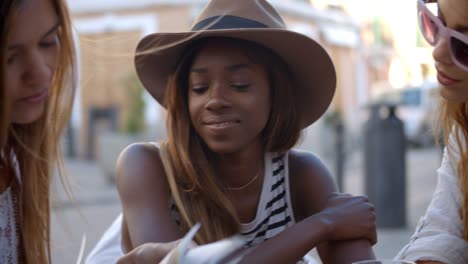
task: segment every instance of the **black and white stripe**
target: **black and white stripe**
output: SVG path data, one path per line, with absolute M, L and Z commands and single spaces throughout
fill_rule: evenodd
M 271 238 L 293 224 L 294 220 L 292 213 L 289 196 L 289 189 L 287 183 L 287 174 L 285 168 L 287 155 L 281 154 L 273 154 L 269 157 L 271 161 L 266 161 L 266 166 L 264 184 L 267 184 L 263 188 L 259 204 L 260 207 L 257 213 L 256 219 L 252 222 L 248 224 L 243 224 L 241 228 L 242 232 L 241 233 L 247 240 L 249 246 L 257 245 Z

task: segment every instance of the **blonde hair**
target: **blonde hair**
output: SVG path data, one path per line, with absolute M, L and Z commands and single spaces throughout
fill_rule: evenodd
M 199 244 L 212 242 L 221 239 L 239 232 L 240 226 L 235 208 L 226 196 L 224 191 L 217 179 L 212 165 L 216 156 L 196 133 L 191 123 L 188 107 L 188 74 L 193 60 L 197 53 L 208 39 L 203 39 L 192 44 L 179 61 L 178 66 L 170 77 L 167 88 L 165 100 L 165 107 L 167 111 L 167 128 L 168 140 L 161 143 L 161 156 L 174 201 L 181 216 L 181 228 L 184 233 L 197 222 L 201 223 L 202 227 L 196 239 Z M 285 152 L 294 146 L 300 137 L 301 133 L 300 117 L 293 105 L 295 100 L 294 91 L 291 86 L 291 75 L 285 63 L 275 54 L 266 48 L 252 42 L 230 39 L 230 43 L 236 42 L 236 46 L 241 47 L 247 56 L 267 69 L 270 86 L 270 94 L 272 105 L 268 122 L 262 133 L 264 149 L 268 152 Z
M 441 128 L 444 144 L 449 147 L 452 144 L 456 144 L 460 153 L 460 157 L 457 168 L 459 179 L 460 188 L 462 193 L 462 205 L 460 212 L 463 225 L 463 239 L 468 242 L 468 147 L 467 149 L 468 141 L 468 102 L 454 103 L 442 99 L 441 104 L 441 109 L 438 123 L 436 127 Z M 438 137 L 438 133 L 436 133 L 436 140 Z M 447 151 L 452 148 L 447 147 Z M 450 139 L 452 136 L 454 140 Z
M 20 225 L 20 231 L 22 247 L 21 255 L 26 263 L 51 263 L 50 244 L 50 203 L 49 196 L 52 173 L 52 164 L 57 164 L 60 173 L 62 166 L 60 142 L 61 134 L 69 119 L 75 91 L 74 81 L 75 77 L 75 49 L 72 35 L 70 17 L 65 0 L 51 0 L 57 13 L 60 25 L 58 32 L 60 51 L 55 73 L 44 113 L 39 119 L 30 124 L 9 124 L 8 129 L 8 136 L 6 144 L 3 149 L 3 154 L 14 153 L 16 161 L 6 155 L 6 161 L 9 168 L 14 168 L 16 162 L 21 174 L 20 209 L 21 220 Z M 1 0 L 13 3 L 11 8 L 4 14 L 11 18 L 20 5 L 22 1 L 8 0 Z M 3 81 L 2 90 L 6 89 Z M 5 54 L 5 48 L 1 52 Z

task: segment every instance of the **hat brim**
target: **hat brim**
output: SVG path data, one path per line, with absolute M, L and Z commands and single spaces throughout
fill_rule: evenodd
M 139 42 L 136 49 L 135 64 L 137 73 L 142 83 L 147 90 L 159 103 L 163 105 L 168 77 L 174 70 L 179 58 L 190 43 L 201 38 L 214 37 L 230 37 L 254 42 L 270 49 L 283 59 L 290 68 L 293 80 L 292 88 L 296 89 L 296 103 L 294 107 L 298 107 L 298 111 L 301 117 L 301 127 L 307 127 L 321 117 L 328 108 L 334 95 L 336 84 L 336 76 L 333 64 L 329 56 L 322 46 L 305 35 L 282 29 L 246 29 L 207 30 L 196 32 L 164 33 L 156 33 L 148 35 Z M 156 47 L 164 47 L 155 52 L 150 51 Z

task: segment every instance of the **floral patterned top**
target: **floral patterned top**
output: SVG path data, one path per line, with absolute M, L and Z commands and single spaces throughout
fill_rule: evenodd
M 13 191 L 13 186 L 9 186 L 4 192 L 0 194 L 0 248 L 3 250 L 0 250 L 0 263 L 9 264 L 15 264 L 19 263 L 18 254 L 19 239 L 18 238 L 17 218 L 15 207 L 16 209 L 16 198 Z
M 14 164 L 15 175 L 8 187 L 4 191 L 0 193 L 0 264 L 20 264 L 22 261 L 19 253 L 20 245 L 20 241 L 19 222 L 20 218 L 19 207 L 19 197 L 21 180 L 19 176 L 20 175 L 18 165 Z M 13 160 L 16 160 L 13 155 Z

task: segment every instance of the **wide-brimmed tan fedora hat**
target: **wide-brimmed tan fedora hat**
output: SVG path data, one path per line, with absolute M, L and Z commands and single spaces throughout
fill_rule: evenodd
M 179 58 L 190 44 L 199 39 L 209 37 L 225 37 L 245 40 L 257 43 L 269 49 L 279 55 L 289 67 L 292 74 L 293 81 L 292 88 L 296 90 L 296 103 L 290 107 L 298 107 L 302 127 L 306 127 L 314 122 L 326 111 L 330 104 L 334 94 L 336 83 L 336 76 L 333 64 L 329 56 L 322 46 L 307 36 L 286 29 L 285 23 L 275 9 L 266 0 L 211 0 L 198 17 L 189 31 L 173 33 L 156 33 L 148 35 L 141 40 L 137 46 L 135 59 L 136 71 L 146 90 L 163 106 L 168 77 L 174 70 Z M 165 47 L 155 52 L 149 52 L 156 47 Z

